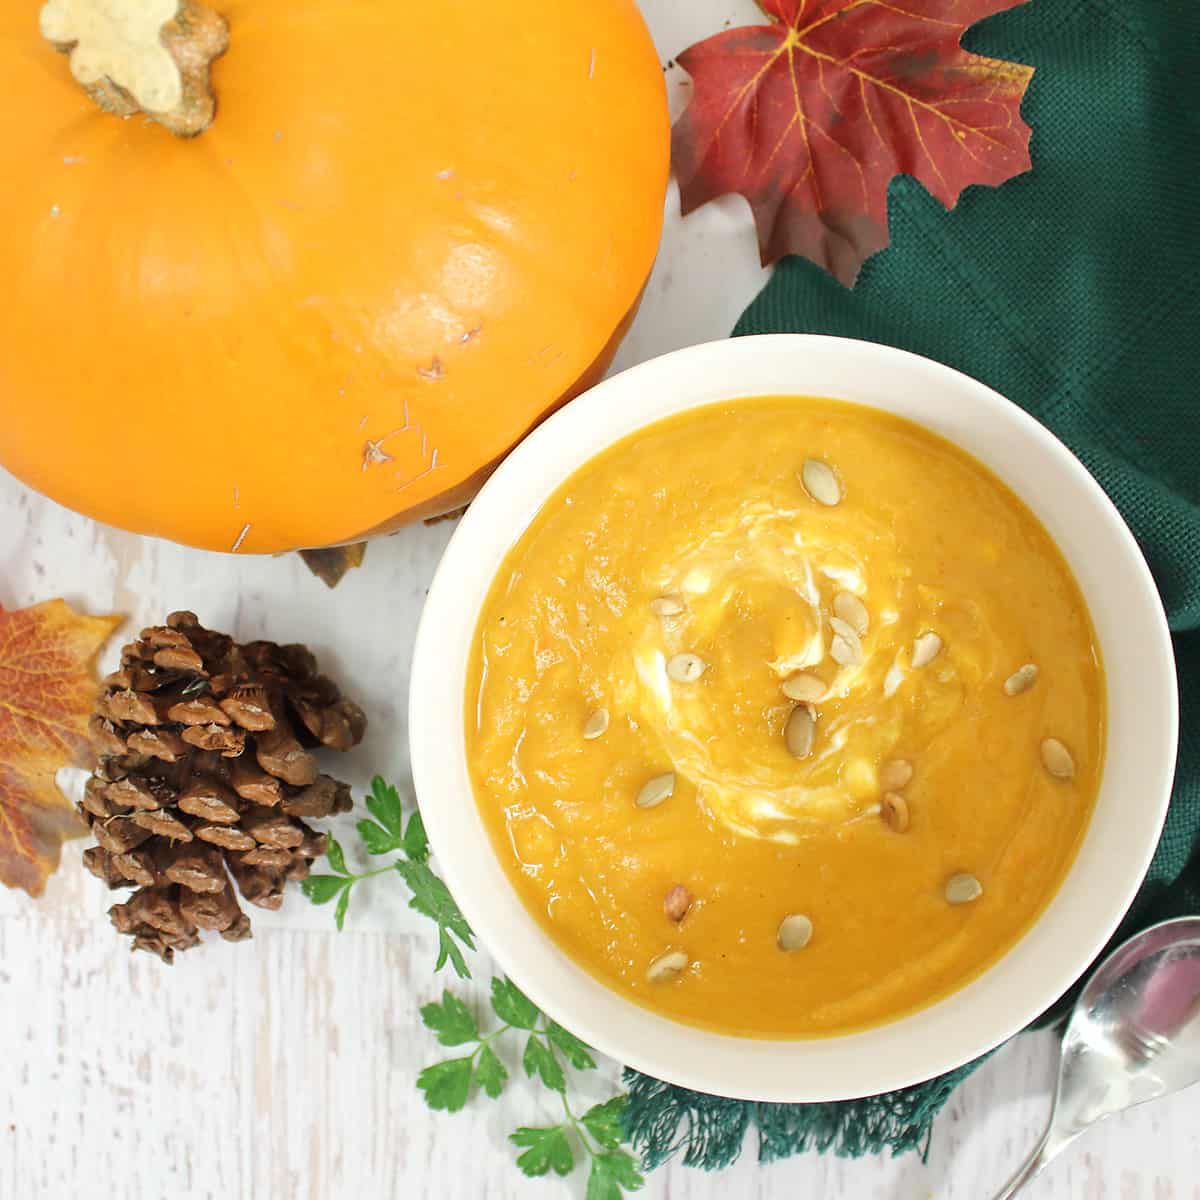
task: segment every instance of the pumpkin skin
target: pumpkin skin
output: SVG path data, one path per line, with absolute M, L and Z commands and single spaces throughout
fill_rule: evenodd
M 435 5 L 386 0 L 214 0 L 230 27 L 230 50 L 213 66 L 217 119 L 199 138 L 182 140 L 141 115 L 122 121 L 95 108 L 38 30 L 36 4 L 6 4 L 0 14 L 0 70 L 17 102 L 0 108 L 0 178 L 16 182 L 0 201 L 0 273 L 9 294 L 0 328 L 0 462 L 25 482 L 68 506 L 113 525 L 215 550 L 264 553 L 349 540 L 463 503 L 502 455 L 548 412 L 601 375 L 634 311 L 658 247 L 668 166 L 669 127 L 661 65 L 633 0 L 439 0 Z

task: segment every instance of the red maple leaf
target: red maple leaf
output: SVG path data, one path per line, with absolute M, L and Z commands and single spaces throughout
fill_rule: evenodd
M 887 189 L 893 175 L 912 174 L 949 209 L 968 183 L 998 184 L 1030 168 L 1029 131 L 1018 111 L 1033 68 L 967 53 L 958 43 L 969 25 L 1025 0 L 757 0 L 773 24 L 731 29 L 687 49 L 677 60 L 695 81 L 694 96 L 673 130 L 673 156 L 685 214 L 719 195 L 738 191 L 753 208 L 764 266 L 787 254 L 802 254 L 851 287 L 865 258 L 888 244 Z

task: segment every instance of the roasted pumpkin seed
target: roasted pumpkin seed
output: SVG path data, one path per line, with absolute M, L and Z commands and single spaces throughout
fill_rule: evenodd
M 865 605 L 857 595 L 846 591 L 840 591 L 834 596 L 833 609 L 836 616 L 847 623 L 861 637 L 867 633 L 869 626 L 869 614 Z
M 650 604 L 650 609 L 658 617 L 672 617 L 682 614 L 685 610 L 685 605 L 682 598 L 676 594 L 669 594 L 655 598 Z
M 904 832 L 909 828 L 910 820 L 908 805 L 903 796 L 897 792 L 885 792 L 880 800 L 881 814 L 889 828 L 898 833 Z
M 794 757 L 800 759 L 806 758 L 811 754 L 815 737 L 815 718 L 811 709 L 806 705 L 801 704 L 794 708 L 787 719 L 784 729 L 784 739 L 787 750 Z
M 970 873 L 958 873 L 949 877 L 944 886 L 944 895 L 947 902 L 953 905 L 958 905 L 972 902 L 982 895 L 983 889 L 978 879 Z
M 777 944 L 782 951 L 790 952 L 804 948 L 810 942 L 813 932 L 813 925 L 811 920 L 807 915 L 798 913 L 786 916 L 780 924 L 777 933 Z
M 933 632 L 926 632 L 917 637 L 914 642 L 911 659 L 911 664 L 914 669 L 919 669 L 928 665 L 937 658 L 943 647 L 943 642 L 940 636 Z
M 664 911 L 668 919 L 677 923 L 683 920 L 692 905 L 693 896 L 683 884 L 676 884 L 669 889 L 664 898 Z
M 646 976 L 647 980 L 652 983 L 664 983 L 675 979 L 689 966 L 689 960 L 687 954 L 680 950 L 667 952 L 654 960 L 647 969 Z
M 1016 696 L 1029 690 L 1036 683 L 1039 672 L 1038 666 L 1033 663 L 1026 663 L 1007 678 L 1003 686 L 1005 693 L 1009 696 Z
M 830 647 L 830 654 L 839 665 L 848 666 L 858 665 L 863 659 L 863 648 L 858 634 L 852 625 L 840 617 L 834 616 L 829 618 L 830 627 L 833 634 Z
M 808 459 L 802 464 L 801 479 L 804 487 L 812 499 L 825 506 L 835 506 L 842 500 L 842 491 L 840 483 L 832 468 L 820 459 Z
M 1040 749 L 1042 762 L 1045 769 L 1055 779 L 1066 781 L 1072 779 L 1075 774 L 1075 765 L 1073 757 L 1065 745 L 1057 739 L 1049 737 L 1042 740 Z
M 669 678 L 676 682 L 683 683 L 689 683 L 697 681 L 704 673 L 707 668 L 705 661 L 693 653 L 682 653 L 674 656 L 667 661 L 666 668 Z
M 797 671 L 786 677 L 781 683 L 781 691 L 787 698 L 800 703 L 817 704 L 827 696 L 826 684 L 817 675 L 804 671 Z
M 600 708 L 591 713 L 583 727 L 582 735 L 585 740 L 594 740 L 603 736 L 608 730 L 610 719 L 607 708 Z
M 653 777 L 644 784 L 639 791 L 635 803 L 639 808 L 653 808 L 670 798 L 673 794 L 676 782 L 676 777 L 674 771 Z

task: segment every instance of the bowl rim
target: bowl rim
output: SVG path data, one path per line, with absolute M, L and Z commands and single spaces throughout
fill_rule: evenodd
M 828 1102 L 893 1090 L 932 1078 L 988 1052 L 1033 1021 L 1081 976 L 1112 937 L 1140 886 L 1157 847 L 1170 797 L 1178 738 L 1177 682 L 1170 634 L 1158 592 L 1137 542 L 1107 494 L 1066 446 L 1028 413 L 972 377 L 930 359 L 878 343 L 810 334 L 768 334 L 703 343 L 651 359 L 605 380 L 562 408 L 528 436 L 493 473 L 454 531 L 430 587 L 417 632 L 409 700 L 409 737 L 414 786 L 439 867 L 469 923 L 497 964 L 545 1013 L 611 1058 L 654 1077 L 702 1092 L 761 1102 Z M 1108 830 L 1122 819 L 1112 798 L 1114 688 L 1131 679 L 1113 680 L 1110 647 L 1096 628 L 1107 667 L 1109 736 L 1102 787 L 1081 847 L 1057 892 L 1029 930 L 993 964 L 951 995 L 897 1020 L 857 1032 L 810 1039 L 745 1038 L 709 1031 L 660 1016 L 609 988 L 566 955 L 537 924 L 509 883 L 480 820 L 467 771 L 463 714 L 467 652 L 495 569 L 548 497 L 577 468 L 629 433 L 686 409 L 765 394 L 838 395 L 838 390 L 807 386 L 815 364 L 823 371 L 884 378 L 890 396 L 877 404 L 852 385 L 839 397 L 910 417 L 903 404 L 919 402 L 922 387 L 954 397 L 939 416 L 967 431 L 987 425 L 989 436 L 1052 464 L 1048 479 L 1085 515 L 1070 519 L 1119 561 L 1118 583 L 1140 652 L 1140 719 L 1154 743 L 1143 748 L 1142 774 L 1121 770 L 1124 785 L 1138 784 L 1140 803 L 1126 805 L 1128 830 Z M 970 446 L 928 421 L 916 420 L 983 461 L 1033 510 L 1063 550 L 1097 620 L 1079 568 L 1094 561 L 1069 552 L 1035 497 L 994 464 L 983 441 Z M 772 360 L 795 383 L 788 387 L 721 389 L 711 379 L 739 370 L 752 379 L 759 366 Z M 1105 834 L 1096 853 L 1088 853 L 1104 803 Z M 906 398 L 892 408 L 894 387 Z

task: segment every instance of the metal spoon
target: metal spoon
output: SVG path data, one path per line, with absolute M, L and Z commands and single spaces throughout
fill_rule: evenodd
M 1078 997 L 1063 1040 L 1057 1088 L 1049 1126 L 1034 1153 L 994 1200 L 1010 1200 L 1060 1152 L 1090 1126 L 1108 1116 L 1200 1082 L 1200 917 L 1184 917 L 1160 923 L 1129 939 L 1102 963 Z

